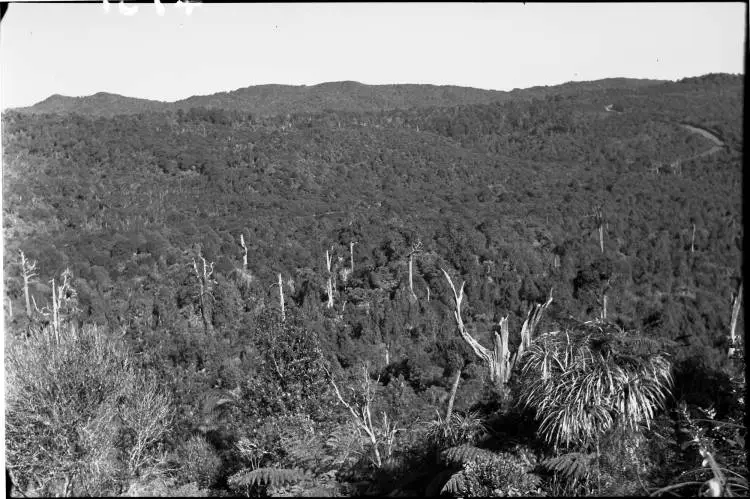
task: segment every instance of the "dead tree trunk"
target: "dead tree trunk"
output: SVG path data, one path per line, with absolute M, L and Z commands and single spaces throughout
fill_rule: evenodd
M 445 419 L 446 423 L 450 424 L 450 420 L 452 415 L 454 403 L 457 392 L 457 390 L 462 372 L 462 368 L 459 368 L 451 388 L 450 397 L 448 402 L 448 406 Z
M 202 262 L 202 269 L 200 272 L 196 262 L 193 258 L 193 267 L 199 286 L 199 299 L 201 311 L 201 315 L 206 332 L 212 331 L 212 328 L 209 303 L 213 298 L 213 287 L 214 281 L 211 276 L 213 272 L 214 263 L 207 265 L 205 258 L 199 255 Z
M 500 386 L 505 385 L 509 379 L 514 364 L 521 356 L 530 343 L 535 328 L 541 318 L 543 311 L 548 307 L 552 300 L 551 292 L 546 303 L 534 305 L 529 311 L 521 330 L 521 345 L 518 352 L 511 358 L 508 343 L 508 325 L 507 316 L 500 320 L 500 333 L 495 332 L 493 338 L 493 347 L 491 351 L 483 346 L 467 332 L 461 316 L 461 304 L 464 297 L 464 282 L 457 293 L 451 278 L 445 270 L 441 269 L 449 283 L 453 292 L 455 303 L 454 315 L 461 336 L 469 345 L 477 356 L 481 358 L 488 366 L 491 381 Z
M 602 254 L 604 253 L 604 218 L 602 206 L 599 205 L 594 208 L 594 216 L 596 223 L 598 227 L 600 249 Z
M 693 222 L 692 227 L 691 246 L 691 254 L 695 253 L 694 252 L 695 234 L 696 226 Z
M 333 308 L 334 304 L 333 299 L 333 289 L 332 276 L 331 261 L 331 257 L 328 250 L 326 250 L 326 259 L 328 276 L 327 285 L 327 291 L 328 297 L 327 308 Z
M 409 254 L 409 287 L 411 295 L 415 301 L 417 297 L 414 291 L 413 284 L 413 256 L 421 251 L 422 245 L 421 241 L 417 241 L 416 243 L 412 245 L 412 248 Z
M 29 285 L 32 279 L 37 276 L 36 272 L 36 261 L 31 261 L 27 260 L 23 252 L 19 250 L 21 261 L 22 273 L 24 284 L 24 290 L 26 310 L 26 314 L 29 319 L 32 315 L 30 300 Z
M 735 297 L 733 302 L 732 315 L 730 327 L 730 342 L 729 357 L 733 354 L 735 349 L 736 335 L 736 328 L 739 315 L 742 297 L 742 283 L 740 283 L 737 294 Z
M 241 245 L 244 251 L 243 260 L 243 270 L 247 271 L 248 259 L 248 250 L 245 243 L 244 238 L 245 237 L 241 233 L 240 239 L 241 241 Z
M 285 321 L 285 307 L 283 289 L 283 287 L 282 276 L 280 272 L 278 275 L 278 285 L 279 287 L 280 299 L 281 317 L 282 321 Z

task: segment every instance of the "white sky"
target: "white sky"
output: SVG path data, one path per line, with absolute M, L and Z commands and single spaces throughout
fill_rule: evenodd
M 78 96 L 104 91 L 135 97 L 172 101 L 182 98 L 268 83 L 310 85 L 328 81 L 353 80 L 369 84 L 408 83 L 448 84 L 500 90 L 619 76 L 670 80 L 713 72 L 744 73 L 745 4 L 737 3 L 486 4 L 482 3 L 340 4 L 199 4 L 188 17 L 182 5 L 164 4 L 164 16 L 157 15 L 155 4 L 138 4 L 137 14 L 124 16 L 114 2 L 106 13 L 102 4 L 43 4 L 11 3 L 0 27 L 0 104 L 3 108 L 31 105 L 55 93 Z

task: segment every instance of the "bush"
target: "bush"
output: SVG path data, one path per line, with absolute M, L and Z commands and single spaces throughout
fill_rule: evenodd
M 48 328 L 22 341 L 15 341 L 6 346 L 6 435 L 8 464 L 20 489 L 44 495 L 60 493 L 95 494 L 112 494 L 127 478 L 159 471 L 162 452 L 162 442 L 170 428 L 172 417 L 171 399 L 161 391 L 155 382 L 146 378 L 133 367 L 130 355 L 121 341 L 109 337 L 97 327 L 76 328 L 68 326 L 61 331 L 58 344 Z
M 179 445 L 176 454 L 177 460 L 181 467 L 180 478 L 187 483 L 195 482 L 202 487 L 209 487 L 214 484 L 221 471 L 222 461 L 210 444 L 202 435 L 194 435 Z

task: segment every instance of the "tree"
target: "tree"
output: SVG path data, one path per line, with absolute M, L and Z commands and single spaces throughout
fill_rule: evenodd
M 21 261 L 22 277 L 23 275 L 26 313 L 28 318 L 31 318 L 31 309 L 29 289 L 29 285 L 32 279 L 37 276 L 36 271 L 37 262 L 27 260 L 22 250 L 19 250 Z
M 510 378 L 511 372 L 516 362 L 523 354 L 530 344 L 533 333 L 544 312 L 552 301 L 551 292 L 547 301 L 543 304 L 536 304 L 530 308 L 521 329 L 521 343 L 517 352 L 511 357 L 508 345 L 508 325 L 507 316 L 500 320 L 500 333 L 494 332 L 494 346 L 492 351 L 484 347 L 474 338 L 467 331 L 461 315 L 461 307 L 464 296 L 464 282 L 457 293 L 451 278 L 445 270 L 441 269 L 452 289 L 455 302 L 454 316 L 461 336 L 469 345 L 476 355 L 486 363 L 489 370 L 490 380 L 500 387 L 504 387 Z
M 194 258 L 192 261 L 193 269 L 199 288 L 198 296 L 200 304 L 202 318 L 206 332 L 212 331 L 211 316 L 211 311 L 210 306 L 214 299 L 213 292 L 213 288 L 216 282 L 212 277 L 214 266 L 212 261 L 209 266 L 202 255 L 198 255 L 202 263 L 202 267 L 200 271 Z

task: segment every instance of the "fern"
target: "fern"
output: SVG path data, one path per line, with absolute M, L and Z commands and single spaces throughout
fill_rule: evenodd
M 441 489 L 440 494 L 448 494 L 456 496 L 464 495 L 467 488 L 467 480 L 466 473 L 464 470 L 454 473 Z
M 542 467 L 554 472 L 559 473 L 569 479 L 582 479 L 587 476 L 593 462 L 596 458 L 596 454 L 589 454 L 577 452 L 573 452 L 545 460 L 541 464 Z
M 246 490 L 254 486 L 264 486 L 277 487 L 298 482 L 304 478 L 303 473 L 298 470 L 288 469 L 266 468 L 260 468 L 255 470 L 246 469 L 235 474 L 230 477 L 227 482 L 230 487 L 235 490 Z
M 442 461 L 447 465 L 451 466 L 462 467 L 471 462 L 484 461 L 492 460 L 495 456 L 493 452 L 470 445 L 463 445 L 456 447 L 452 447 L 442 452 L 441 457 Z

